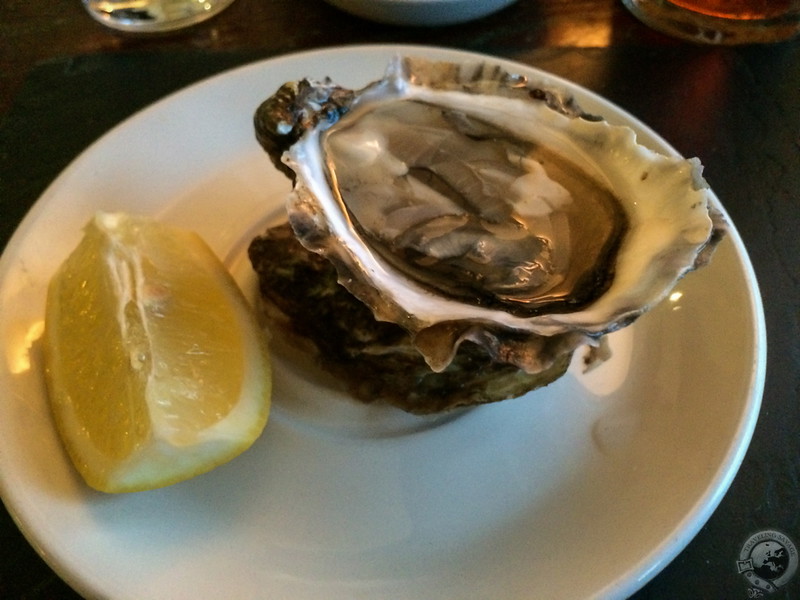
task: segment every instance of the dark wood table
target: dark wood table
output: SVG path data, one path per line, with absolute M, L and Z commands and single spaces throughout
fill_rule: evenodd
M 763 47 L 711 48 L 685 44 L 651 31 L 628 14 L 618 0 L 521 0 L 507 9 L 473 23 L 436 29 L 379 25 L 347 15 L 319 0 L 239 0 L 214 20 L 171 35 L 134 36 L 115 33 L 90 20 L 78 0 L 2 0 L 0 10 L 0 247 L 4 247 L 22 217 L 53 178 L 94 139 L 140 108 L 191 82 L 249 61 L 305 49 L 356 43 L 418 43 L 477 51 L 532 64 L 571 79 L 602 94 L 649 124 L 685 155 L 701 157 L 708 179 L 726 207 L 748 248 L 762 290 L 768 330 L 769 363 L 761 417 L 743 466 L 716 512 L 686 549 L 634 597 L 639 598 L 753 598 L 758 594 L 738 572 L 736 562 L 743 543 L 756 532 L 775 528 L 800 545 L 800 243 L 800 45 L 797 41 Z M 38 556 L 3 509 L 0 516 L 0 599 L 38 600 L 77 597 Z M 800 598 L 800 572 L 770 597 Z M 591 569 L 591 565 L 575 564 L 574 569 Z

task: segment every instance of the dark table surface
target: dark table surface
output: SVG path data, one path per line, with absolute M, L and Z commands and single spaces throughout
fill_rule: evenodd
M 742 468 L 715 513 L 683 552 L 634 597 L 733 599 L 759 597 L 737 570 L 736 561 L 744 541 L 761 530 L 779 530 L 800 545 L 800 267 L 800 42 L 758 47 L 714 48 L 680 43 L 645 28 L 613 0 L 524 0 L 496 14 L 470 24 L 432 29 L 378 25 L 349 16 L 317 0 L 241 0 L 209 22 L 172 35 L 139 37 L 114 33 L 91 21 L 76 0 L 4 0 L 0 7 L 0 247 L 4 247 L 20 220 L 54 177 L 92 141 L 138 109 L 191 82 L 243 63 L 303 49 L 355 43 L 422 43 L 477 51 L 539 66 L 599 92 L 650 125 L 685 155 L 699 157 L 706 166 L 706 176 L 725 206 L 747 246 L 761 288 L 767 322 L 768 366 L 761 415 Z M 0 599 L 63 599 L 78 598 L 29 545 L 4 509 L 0 513 Z M 800 572 L 769 597 L 800 598 Z

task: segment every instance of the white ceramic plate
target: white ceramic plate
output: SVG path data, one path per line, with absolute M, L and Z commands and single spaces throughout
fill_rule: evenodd
M 387 24 L 415 26 L 439 26 L 459 24 L 484 17 L 514 3 L 517 0 L 325 0 L 330 4 L 356 16 Z
M 80 155 L 47 190 L 17 230 L 0 262 L 0 394 L 0 481 L 3 499 L 29 540 L 67 581 L 88 598 L 127 599 L 443 599 L 622 598 L 635 591 L 681 551 L 717 506 L 741 462 L 757 417 L 765 369 L 764 322 L 752 269 L 737 233 L 732 230 L 708 268 L 684 278 L 672 300 L 611 338 L 614 358 L 588 375 L 575 368 L 557 383 L 528 397 L 470 410 L 437 422 L 387 410 L 362 408 L 336 392 L 290 352 L 276 352 L 274 411 L 264 434 L 246 454 L 208 474 L 162 490 L 122 496 L 96 494 L 81 483 L 65 457 L 51 423 L 42 386 L 40 344 L 46 285 L 52 273 L 80 238 L 82 226 L 97 209 L 146 213 L 201 232 L 250 293 L 254 284 L 244 252 L 251 237 L 279 213 L 288 186 L 255 143 L 251 121 L 255 107 L 287 79 L 327 76 L 356 87 L 380 76 L 389 57 L 399 52 L 459 61 L 476 56 L 428 47 L 344 47 L 282 57 L 227 72 L 167 98 L 121 124 Z M 666 153 L 673 151 L 656 134 L 610 103 L 567 82 L 520 64 L 504 63 L 544 84 L 568 87 L 590 111 L 635 128 L 644 142 Z

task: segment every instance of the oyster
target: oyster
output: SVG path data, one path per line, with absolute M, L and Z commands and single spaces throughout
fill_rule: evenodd
M 294 188 L 286 207 L 295 236 L 307 249 L 328 259 L 337 269 L 339 282 L 370 309 L 377 320 L 399 324 L 434 373 L 445 370 L 466 340 L 480 347 L 494 360 L 532 374 L 546 372 L 583 344 L 596 345 L 601 336 L 628 324 L 665 297 L 679 278 L 705 261 L 724 228 L 698 161 L 660 155 L 637 143 L 633 130 L 584 113 L 571 97 L 557 90 L 543 89 L 488 63 L 453 64 L 400 56 L 391 62 L 384 78 L 354 92 L 327 81 L 303 80 L 287 83 L 255 111 L 256 136 L 277 167 L 293 179 Z

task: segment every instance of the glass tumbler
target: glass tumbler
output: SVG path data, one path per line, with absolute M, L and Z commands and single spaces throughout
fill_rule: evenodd
M 623 4 L 642 21 L 653 28 L 668 34 L 700 43 L 729 45 L 780 42 L 800 34 L 800 0 L 622 0 Z
M 119 30 L 131 32 L 160 32 L 178 29 L 201 22 L 217 14 L 230 5 L 235 0 L 83 0 L 84 5 L 91 16 L 106 26 Z

